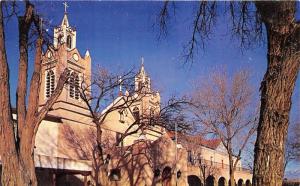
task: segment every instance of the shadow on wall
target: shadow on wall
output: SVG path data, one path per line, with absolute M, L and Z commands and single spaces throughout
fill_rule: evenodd
M 92 160 L 93 156 L 93 152 L 95 148 L 96 144 L 96 131 L 95 127 L 79 128 L 72 127 L 68 124 L 65 124 L 61 126 L 61 134 L 60 138 L 61 142 L 59 147 L 59 153 L 71 159 L 88 160 Z
M 93 164 L 93 168 L 90 177 L 93 180 L 109 181 L 105 185 L 128 185 L 132 186 L 143 185 L 153 185 L 161 183 L 165 183 L 165 185 L 171 184 L 172 174 L 174 171 L 174 150 L 173 146 L 169 145 L 174 143 L 171 139 L 165 140 L 161 139 L 153 143 L 148 140 L 136 140 L 132 146 L 116 146 L 116 134 L 103 131 L 102 145 L 104 157 L 104 165 L 98 165 L 96 159 L 95 154 L 98 154 L 95 150 L 96 140 L 96 132 L 95 128 L 84 129 L 80 128 L 74 128 L 70 125 L 67 124 L 62 126 L 59 138 L 60 142 L 60 149 L 59 154 L 60 154 L 71 159 L 88 160 L 92 160 Z M 73 178 L 72 174 L 68 174 L 65 172 L 56 176 L 57 183 L 66 181 L 69 179 L 79 184 L 80 179 L 76 179 L 80 177 Z M 178 159 L 186 159 L 182 152 L 178 154 Z M 102 174 L 102 170 L 108 171 L 106 174 Z M 169 167 L 170 171 L 166 171 L 165 167 Z M 181 169 L 182 175 L 187 173 Z M 156 170 L 160 171 L 156 176 L 155 174 Z M 40 183 L 46 183 L 42 179 Z M 50 178 L 50 172 L 49 175 L 44 176 Z
M 139 140 L 141 141 L 136 141 L 132 146 L 124 147 L 120 147 L 119 153 L 120 151 L 121 153 L 117 156 L 113 157 L 112 161 L 112 165 L 113 170 L 116 169 L 120 169 L 122 174 L 121 182 L 129 182 L 129 186 L 144 185 L 148 185 L 152 182 L 153 174 L 153 159 L 151 155 L 151 142 L 150 142 L 146 140 Z M 113 181 L 112 178 L 111 181 Z

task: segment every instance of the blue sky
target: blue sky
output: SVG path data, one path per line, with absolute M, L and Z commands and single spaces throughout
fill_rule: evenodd
M 186 94 L 191 89 L 192 83 L 196 78 L 202 77 L 202 81 L 210 73 L 212 69 L 218 66 L 225 66 L 230 73 L 243 68 L 249 68 L 252 72 L 252 83 L 256 90 L 257 100 L 259 97 L 259 88 L 260 82 L 266 70 L 266 45 L 260 45 L 250 50 L 246 50 L 242 52 L 239 48 L 239 44 L 236 40 L 232 40 L 229 32 L 226 18 L 222 18 L 217 24 L 215 31 L 203 52 L 200 48 L 197 58 L 192 65 L 184 65 L 182 57 L 183 47 L 187 42 L 191 35 L 192 12 L 195 11 L 194 2 L 178 3 L 175 16 L 170 12 L 171 18 L 167 37 L 162 40 L 158 40 L 158 29 L 154 26 L 159 9 L 163 4 L 160 2 L 103 2 L 87 1 L 85 2 L 68 2 L 69 5 L 68 12 L 69 23 L 77 29 L 77 46 L 82 55 L 89 49 L 92 59 L 92 64 L 99 64 L 114 71 L 125 70 L 134 67 L 139 68 L 141 55 L 145 60 L 145 67 L 152 80 L 154 87 L 160 91 L 165 101 L 170 95 Z M 18 50 L 17 26 L 15 17 L 8 22 L 6 29 L 6 42 L 11 73 L 11 79 L 12 101 L 15 105 L 14 91 L 15 93 L 17 80 Z M 38 9 L 53 25 L 60 24 L 64 12 L 64 8 L 61 1 L 53 2 L 35 2 Z M 298 77 L 296 88 L 293 97 L 293 103 L 291 119 L 294 121 L 299 120 L 299 94 L 300 82 Z M 296 164 L 292 163 L 290 169 L 295 170 Z M 48 31 L 52 34 L 52 30 Z

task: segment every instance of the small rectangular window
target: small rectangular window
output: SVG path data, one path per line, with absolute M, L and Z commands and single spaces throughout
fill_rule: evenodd
M 125 122 L 124 117 L 124 112 L 122 111 L 119 112 L 120 116 L 119 120 L 122 124 L 123 123 Z

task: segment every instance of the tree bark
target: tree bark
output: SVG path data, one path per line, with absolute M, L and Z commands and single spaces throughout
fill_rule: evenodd
M 97 140 L 95 155 L 94 160 L 94 171 L 93 169 L 95 176 L 95 185 L 98 186 L 107 185 L 106 179 L 107 177 L 107 171 L 105 167 L 104 166 L 103 152 L 102 141 L 102 130 L 101 125 L 98 118 L 94 120 L 95 125 L 96 123 L 97 131 L 96 141 Z
M 268 62 L 267 71 L 261 84 L 261 106 L 259 123 L 257 133 L 257 138 L 255 146 L 255 151 L 253 177 L 253 186 L 281 186 L 284 172 L 284 159 L 285 145 L 289 121 L 289 117 L 292 101 L 292 95 L 299 70 L 300 59 L 299 52 L 299 40 L 300 36 L 299 32 L 299 24 L 295 23 L 295 2 L 256 2 L 256 6 L 266 26 L 268 45 Z
M 19 155 L 18 154 L 14 148 L 14 144 L 7 143 L 6 146 L 6 150 L 8 151 L 2 152 L 2 174 L 1 179 L 2 186 L 13 186 L 11 185 L 18 186 L 22 186 L 37 185 L 37 181 L 36 179 L 34 163 L 32 155 L 25 154 Z
M 229 154 L 229 170 L 230 184 L 229 186 L 235 186 L 235 181 L 234 174 L 235 168 L 233 164 L 234 164 L 233 162 L 233 158 L 232 154 Z
M 1 93 L 0 98 L 0 152 L 2 163 L 2 171 L 1 182 L 3 186 L 22 186 L 37 185 L 37 181 L 35 172 L 34 153 L 35 138 L 39 125 L 60 94 L 67 79 L 68 70 L 66 69 L 61 75 L 58 81 L 54 92 L 43 107 L 39 111 L 38 108 L 39 92 L 41 72 L 41 60 L 43 39 L 39 21 L 39 16 L 34 13 L 34 6 L 28 1 L 26 1 L 26 8 L 24 16 L 19 17 L 19 48 L 20 52 L 19 67 L 19 77 L 17 93 L 17 118 L 16 122 L 13 121 L 12 116 L 10 100 L 9 71 L 6 54 L 4 25 L 3 20 L 3 2 L 0 2 L 0 79 L 1 77 L 0 86 Z M 28 99 L 28 109 L 26 109 L 27 82 L 28 68 L 28 33 L 33 22 L 39 32 L 35 47 L 36 49 L 35 53 L 34 70 L 30 84 L 30 93 Z

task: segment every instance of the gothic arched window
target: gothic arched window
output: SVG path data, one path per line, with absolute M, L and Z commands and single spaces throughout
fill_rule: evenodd
M 70 49 L 72 46 L 72 39 L 70 35 L 68 35 L 67 38 L 67 47 Z
M 135 119 L 135 121 L 136 119 L 138 123 L 140 119 L 140 115 L 138 107 L 135 107 L 133 110 L 133 115 Z
M 79 100 L 80 95 L 79 88 L 79 77 L 77 73 L 73 72 L 72 72 L 69 79 L 69 95 L 70 97 L 75 99 L 78 100 Z
M 45 87 L 46 98 L 48 98 L 53 94 L 55 86 L 55 75 L 53 71 L 54 70 L 48 70 L 46 74 L 46 89 Z

